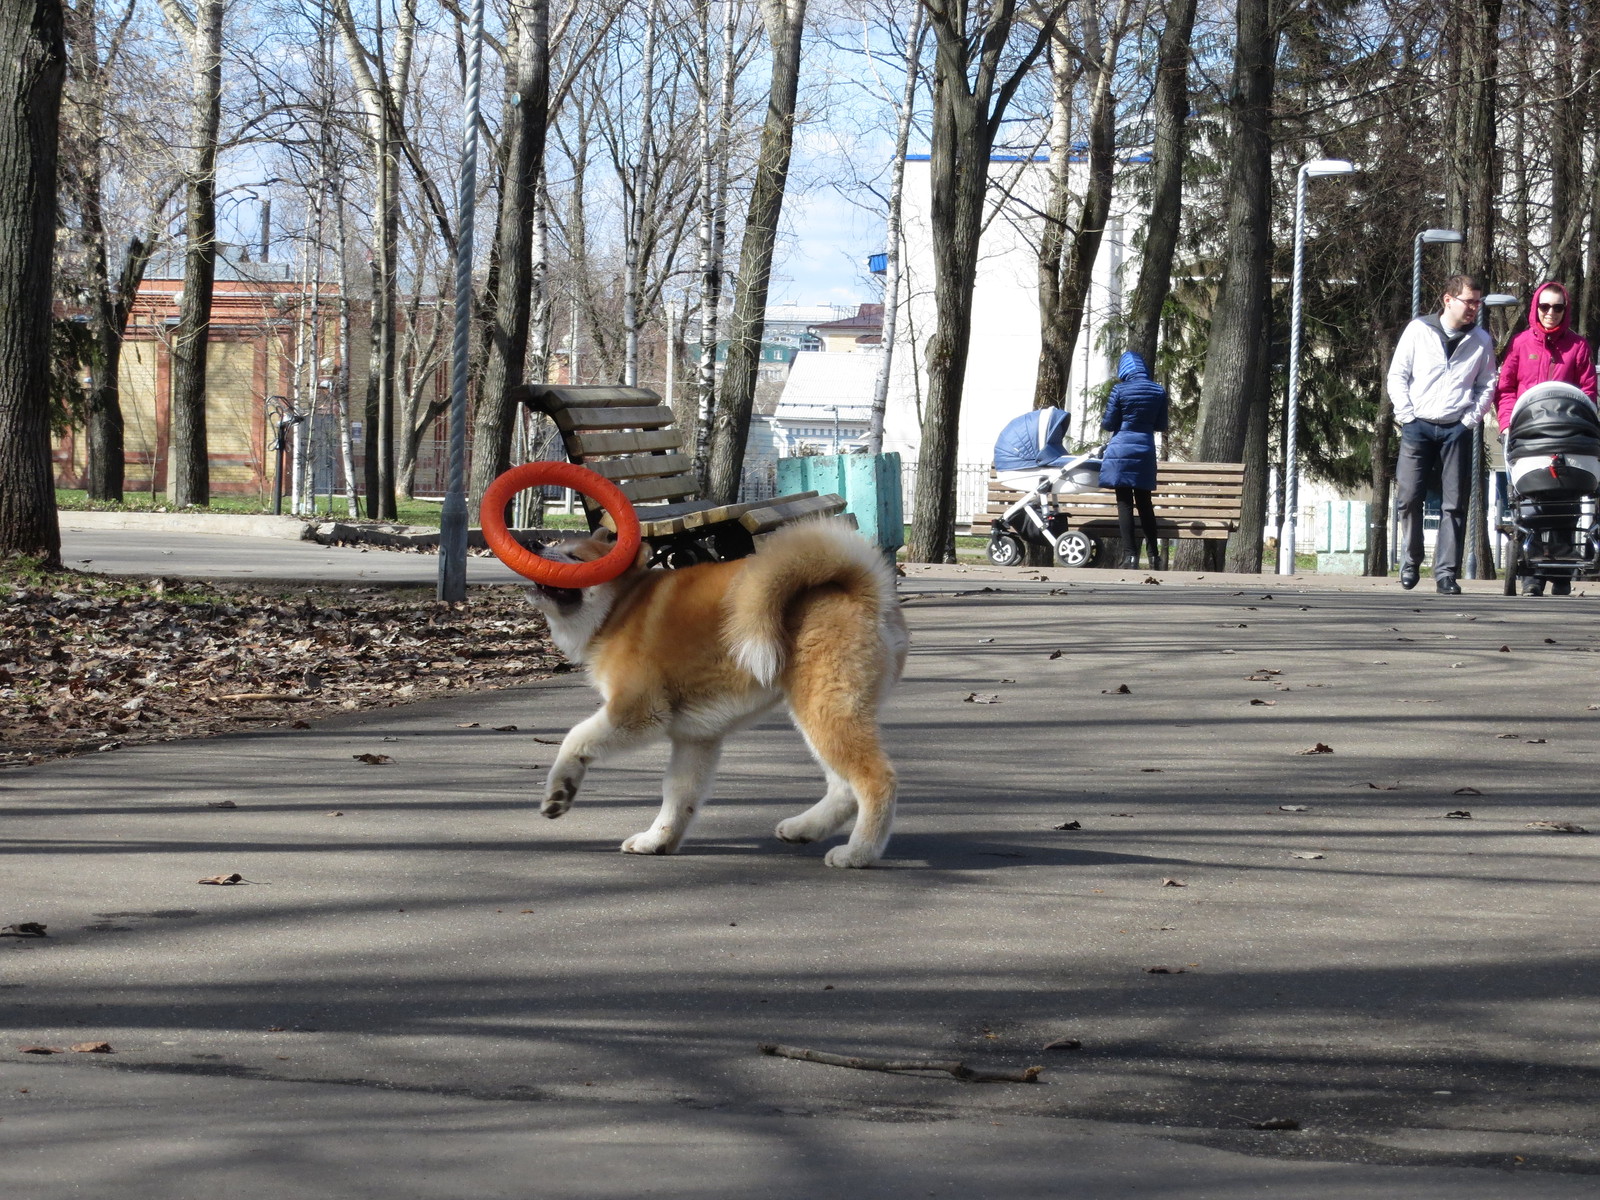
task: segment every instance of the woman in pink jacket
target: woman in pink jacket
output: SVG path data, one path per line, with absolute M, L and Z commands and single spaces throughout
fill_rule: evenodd
M 1574 385 L 1596 402 L 1596 373 L 1589 343 L 1570 328 L 1570 301 L 1564 286 L 1551 280 L 1537 288 L 1530 306 L 1529 327 L 1515 337 L 1505 353 L 1496 390 L 1497 412 L 1501 433 L 1507 430 L 1517 398 L 1536 385 L 1556 381 Z M 1546 581 L 1536 576 L 1523 581 L 1523 595 L 1543 595 Z M 1571 580 L 1553 580 L 1552 590 L 1555 595 L 1570 595 Z
M 1570 328 L 1570 304 L 1567 292 L 1562 284 L 1552 281 L 1542 284 L 1535 292 L 1530 307 L 1528 328 L 1514 338 L 1503 358 L 1496 392 L 1499 425 L 1502 433 L 1507 429 L 1516 399 L 1537 384 L 1556 381 L 1572 384 L 1586 393 L 1592 402 L 1597 398 L 1595 367 L 1588 342 Z

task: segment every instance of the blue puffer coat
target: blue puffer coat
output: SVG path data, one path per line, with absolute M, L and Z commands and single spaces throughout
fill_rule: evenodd
M 1102 429 L 1114 433 L 1102 456 L 1101 485 L 1108 488 L 1127 486 L 1143 490 L 1153 490 L 1156 482 L 1157 462 L 1154 434 L 1168 429 L 1168 396 L 1165 389 L 1151 378 L 1148 368 L 1138 353 L 1127 350 L 1119 360 L 1118 382 L 1112 389 L 1101 425 Z

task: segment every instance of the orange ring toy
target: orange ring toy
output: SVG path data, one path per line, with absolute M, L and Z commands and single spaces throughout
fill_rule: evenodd
M 518 573 L 544 586 L 575 589 L 593 586 L 615 579 L 634 564 L 641 544 L 640 524 L 630 501 L 616 484 L 581 466 L 565 462 L 543 461 L 521 464 L 498 476 L 486 491 L 481 504 L 480 523 L 486 543 L 503 563 Z M 612 550 L 598 560 L 578 564 L 548 560 L 522 546 L 508 533 L 503 511 L 516 494 L 528 488 L 547 484 L 575 489 L 601 504 L 616 525 L 617 541 Z

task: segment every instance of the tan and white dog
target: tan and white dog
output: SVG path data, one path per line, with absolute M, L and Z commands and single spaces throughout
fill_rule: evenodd
M 769 536 L 752 557 L 671 570 L 646 570 L 641 561 L 614 582 L 580 590 L 534 586 L 532 600 L 546 615 L 554 641 L 570 660 L 585 667 L 605 703 L 566 735 L 549 775 L 541 812 L 552 820 L 568 812 L 591 764 L 607 753 L 666 737 L 672 742 L 661 810 L 650 828 L 623 841 L 624 853 L 667 854 L 676 851 L 712 787 L 723 739 L 783 701 L 826 775 L 827 794 L 807 811 L 778 823 L 777 837 L 801 844 L 827 838 L 855 819 L 848 841 L 825 855 L 830 867 L 867 867 L 882 856 L 890 836 L 896 796 L 896 775 L 880 744 L 877 709 L 904 665 L 909 638 L 895 593 L 892 570 L 880 553 L 844 522 L 823 520 L 792 525 Z M 542 549 L 543 556 L 562 561 L 592 561 L 610 550 L 612 542 L 599 538 Z

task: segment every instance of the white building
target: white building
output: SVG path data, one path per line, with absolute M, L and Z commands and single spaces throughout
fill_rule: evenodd
M 1048 188 L 1048 163 L 1043 159 L 995 159 L 990 164 L 991 188 L 974 289 L 971 340 L 960 419 L 957 460 L 961 465 L 990 463 L 996 437 L 1007 421 L 1032 407 L 1041 339 L 1037 285 L 1037 248 Z M 901 300 L 883 448 L 915 461 L 920 446 L 922 403 L 926 393 L 925 350 L 935 326 L 929 161 L 926 156 L 908 156 L 904 183 Z M 1127 253 L 1124 230 L 1143 221 L 1143 214 L 1130 211 L 1127 197 L 1116 197 L 1094 268 L 1084 326 L 1080 332 L 1068 389 L 1073 436 L 1094 441 L 1098 430 L 1083 430 L 1083 414 L 1099 385 L 1115 374 L 1115 363 L 1124 348 L 1117 339 L 1103 345 L 1105 332 L 1121 319 L 1122 267 Z M 1088 167 L 1075 161 L 1072 172 L 1086 184 Z

